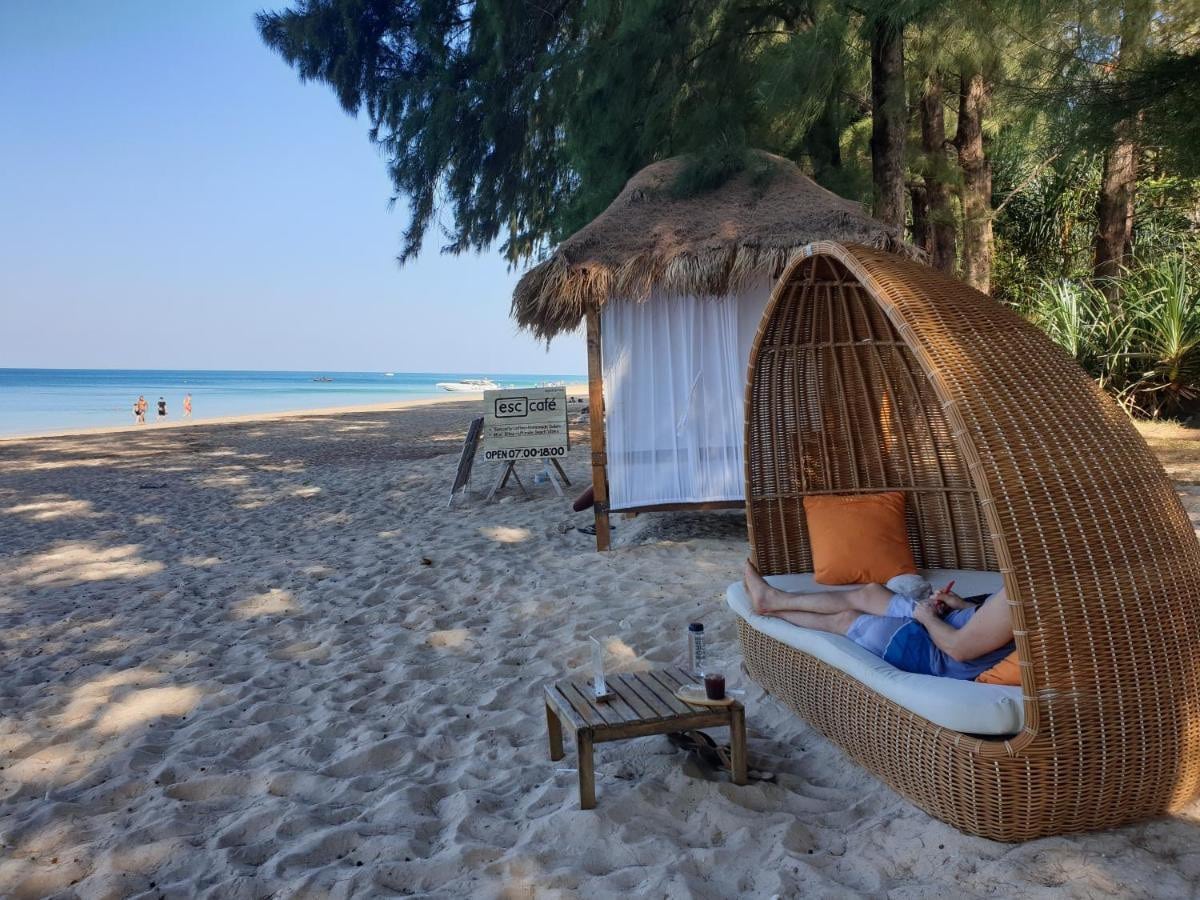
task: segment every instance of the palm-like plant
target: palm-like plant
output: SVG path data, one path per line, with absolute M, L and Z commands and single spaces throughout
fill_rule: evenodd
M 1088 280 L 1039 280 L 1037 288 L 1017 308 L 1079 363 L 1133 414 L 1150 417 L 1182 417 L 1200 411 L 1200 288 L 1196 284 L 1197 270 L 1184 252 L 1161 256 L 1153 262 L 1124 272 L 1118 282 L 1119 306 L 1114 307 L 1104 292 L 1107 285 Z
M 1171 255 L 1127 275 L 1122 286 L 1124 305 L 1132 314 L 1135 349 L 1130 358 L 1138 367 L 1120 396 L 1127 405 L 1151 417 L 1184 415 L 1193 411 L 1200 396 L 1200 294 L 1195 285 L 1195 269 L 1183 255 Z
M 1102 291 L 1090 282 L 1077 282 L 1061 279 L 1056 281 L 1042 280 L 1039 288 L 1022 312 L 1055 342 L 1075 358 L 1085 370 L 1110 390 L 1121 387 L 1134 329 L 1129 318 L 1111 316 L 1107 300 Z

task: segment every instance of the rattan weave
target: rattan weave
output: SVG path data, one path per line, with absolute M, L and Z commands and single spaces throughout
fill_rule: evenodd
M 1172 810 L 1200 793 L 1200 547 L 1171 483 L 1127 417 L 1070 358 L 1014 313 L 977 291 L 914 262 L 860 246 L 819 243 L 785 271 L 766 310 L 751 353 L 746 416 L 747 511 L 753 559 L 764 574 L 812 571 L 802 500 L 806 494 L 903 490 L 908 498 L 910 542 L 919 567 L 989 569 L 1004 574 L 1022 671 L 1026 728 L 1008 740 L 976 739 L 935 725 L 879 696 L 836 669 L 741 624 L 742 647 L 752 676 L 913 802 L 964 831 L 1006 841 L 1106 827 Z

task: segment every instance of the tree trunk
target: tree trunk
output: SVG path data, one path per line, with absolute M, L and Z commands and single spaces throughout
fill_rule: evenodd
M 1137 126 L 1136 117 L 1120 121 L 1115 127 L 1113 143 L 1107 148 L 1097 205 L 1097 228 L 1095 240 L 1093 274 L 1113 307 L 1119 302 L 1118 285 L 1110 280 L 1119 275 L 1125 263 L 1132 237 L 1134 218 L 1134 195 L 1138 172 L 1138 153 L 1135 141 Z M 1143 2 L 1129 2 L 1123 6 L 1119 45 L 1116 60 L 1117 68 L 1135 63 L 1145 45 L 1149 33 L 1150 5 Z
M 831 98 L 826 104 L 822 113 L 813 123 L 806 133 L 803 140 L 803 150 L 810 158 L 815 178 L 819 183 L 828 185 L 830 181 L 836 181 L 842 162 L 840 143 L 840 130 L 835 108 L 836 100 Z
M 930 265 L 942 273 L 954 274 L 956 264 L 956 228 L 947 173 L 946 144 L 943 102 L 943 87 L 941 73 L 932 75 L 920 101 L 921 132 L 925 171 L 924 175 L 926 210 L 925 243 Z
M 903 28 L 886 22 L 881 16 L 872 26 L 871 54 L 872 133 L 870 142 L 876 218 L 902 231 L 905 223 L 905 203 L 904 160 L 907 120 L 903 57 Z
M 914 245 L 923 249 L 931 254 L 932 235 L 931 224 L 929 218 L 929 201 L 926 183 L 913 181 L 909 186 L 911 213 L 911 240 Z
M 980 73 L 960 75 L 959 117 L 955 142 L 963 181 L 961 191 L 963 222 L 963 279 L 983 293 L 989 293 L 993 251 L 993 237 L 991 213 L 992 180 L 990 163 L 985 152 L 982 127 L 991 88 Z
M 1138 173 L 1136 149 L 1131 136 L 1133 129 L 1131 123 L 1124 121 L 1117 126 L 1114 142 L 1106 151 L 1097 207 L 1097 228 L 1095 246 L 1093 276 L 1104 281 L 1100 286 L 1112 303 L 1117 299 L 1116 285 L 1109 280 L 1120 274 L 1131 239 L 1134 215 L 1134 190 Z

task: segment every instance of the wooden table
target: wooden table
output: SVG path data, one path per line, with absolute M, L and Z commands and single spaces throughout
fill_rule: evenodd
M 711 707 L 687 703 L 674 696 L 677 688 L 697 681 L 678 667 L 639 673 L 612 675 L 607 678 L 608 688 L 616 697 L 606 702 L 596 700 L 589 679 L 567 679 L 549 686 L 544 690 L 551 760 L 563 759 L 563 721 L 574 729 L 578 756 L 580 807 L 587 810 L 595 807 L 593 747 L 596 743 L 710 727 L 728 726 L 730 730 L 732 782 L 739 785 L 747 784 L 744 707 L 736 701 L 727 706 Z

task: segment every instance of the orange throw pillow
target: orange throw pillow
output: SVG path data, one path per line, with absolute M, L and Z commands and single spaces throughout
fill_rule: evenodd
M 977 676 L 976 681 L 982 683 L 1019 686 L 1021 682 L 1017 651 L 1013 652 L 1001 660 L 991 668 Z
M 872 494 L 834 495 L 815 495 L 804 497 L 804 504 L 812 553 L 815 581 L 832 585 L 873 583 L 882 583 L 899 574 L 914 574 L 916 569 L 907 536 L 905 517 L 905 497 L 901 491 Z

